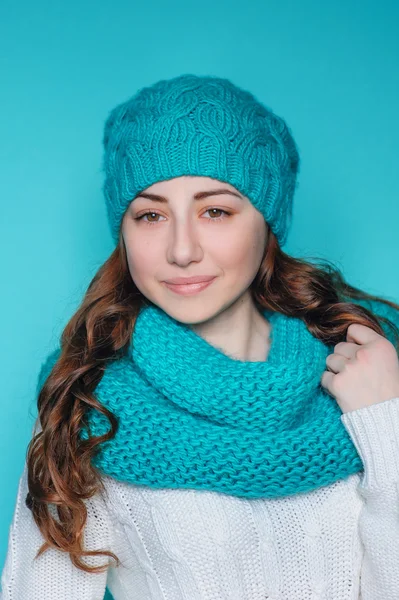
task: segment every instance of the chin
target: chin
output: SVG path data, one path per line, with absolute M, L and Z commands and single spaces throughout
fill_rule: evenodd
M 180 322 L 186 325 L 198 325 L 206 322 L 217 316 L 222 311 L 219 305 L 212 310 L 211 304 L 208 299 L 207 303 L 201 302 L 188 304 L 185 306 L 168 306 L 167 304 L 157 305 L 171 317 Z

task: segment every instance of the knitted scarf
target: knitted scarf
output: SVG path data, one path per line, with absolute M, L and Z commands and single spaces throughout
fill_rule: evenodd
M 103 473 L 123 481 L 155 488 L 196 488 L 250 498 L 277 497 L 306 492 L 344 478 L 363 469 L 362 462 L 340 418 L 342 412 L 337 402 L 319 385 L 326 358 L 334 349 L 312 336 L 302 320 L 265 310 L 263 314 L 271 324 L 271 345 L 267 360 L 262 362 L 242 362 L 211 345 L 186 325 L 176 321 L 155 305 L 148 305 L 141 309 L 136 321 L 128 355 L 109 364 L 95 391 L 96 398 L 117 416 L 120 428 L 113 439 L 102 443 L 92 463 Z M 92 435 L 100 435 L 109 430 L 109 421 L 98 411 L 90 409 L 87 420 Z M 88 433 L 82 429 L 82 438 L 87 439 Z
M 140 309 L 127 355 L 108 363 L 94 393 L 98 400 L 116 415 L 119 428 L 114 438 L 100 444 L 91 462 L 101 472 L 121 481 L 157 488 L 188 488 L 208 490 L 249 498 L 278 497 L 310 491 L 363 470 L 362 462 L 340 418 L 342 412 L 336 401 L 320 385 L 321 375 L 326 368 L 325 359 L 334 349 L 312 336 L 302 320 L 264 309 L 263 315 L 271 324 L 271 344 L 267 360 L 262 362 L 242 362 L 209 344 L 188 326 L 173 319 L 155 305 L 148 305 Z M 91 407 L 85 415 L 86 423 L 79 432 L 82 439 L 106 433 L 110 427 L 108 419 Z M 348 300 L 366 307 L 377 315 L 387 317 L 399 326 L 399 311 L 374 300 Z M 37 388 L 39 392 L 60 353 L 59 348 L 48 356 L 40 371 Z M 396 340 L 390 328 L 381 322 L 385 334 L 393 344 Z

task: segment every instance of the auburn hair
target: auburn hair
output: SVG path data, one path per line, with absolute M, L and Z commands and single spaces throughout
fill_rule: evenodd
M 79 307 L 62 332 L 59 357 L 38 391 L 37 399 L 39 432 L 33 435 L 27 449 L 28 486 L 29 492 L 26 501 L 45 540 L 36 555 L 35 559 L 50 547 L 69 553 L 73 564 L 85 572 L 101 572 L 107 569 L 111 562 L 98 566 L 90 566 L 83 561 L 82 557 L 104 555 L 114 559 L 116 566 L 120 564 L 119 558 L 108 549 L 94 551 L 83 547 L 83 532 L 87 518 L 85 500 L 104 488 L 100 473 L 91 465 L 91 459 L 101 443 L 114 437 L 118 426 L 117 418 L 97 400 L 94 392 L 108 361 L 114 360 L 126 352 L 133 333 L 135 320 L 145 299 L 134 283 L 129 271 L 123 237 L 120 231 L 118 245 L 92 279 Z M 375 314 L 368 308 L 359 305 L 350 300 L 374 300 L 399 311 L 399 305 L 386 299 L 369 294 L 346 283 L 340 270 L 326 259 L 319 260 L 294 258 L 282 251 L 270 227 L 267 244 L 259 270 L 250 288 L 255 305 L 260 309 L 269 309 L 302 319 L 313 336 L 328 344 L 335 344 L 346 339 L 346 330 L 351 323 L 366 325 L 386 338 L 381 323 L 386 323 L 394 335 L 394 345 L 399 353 L 399 330 L 393 320 Z M 78 438 L 78 432 L 85 422 L 85 414 L 90 407 L 98 410 L 109 419 L 110 429 L 106 435 L 84 440 Z M 50 508 L 56 506 L 57 519 Z

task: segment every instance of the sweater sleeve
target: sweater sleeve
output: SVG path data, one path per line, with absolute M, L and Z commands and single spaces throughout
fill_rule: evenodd
M 28 492 L 27 479 L 27 467 L 26 462 L 19 483 L 13 518 L 9 529 L 7 554 L 1 578 L 0 600 L 69 600 L 73 599 L 86 600 L 99 600 L 104 599 L 108 570 L 101 573 L 87 573 L 74 566 L 68 553 L 50 547 L 38 559 L 34 558 L 44 539 L 33 518 L 32 514 L 25 501 Z M 88 513 L 84 536 L 84 548 L 92 550 L 110 550 L 112 530 L 103 497 L 99 493 L 85 501 Z M 105 555 L 94 557 L 82 557 L 89 566 L 105 565 L 111 559 Z
M 381 403 L 342 414 L 341 419 L 355 445 L 365 468 L 357 489 L 364 500 L 359 519 L 359 533 L 364 549 L 364 554 L 362 563 L 360 587 L 362 600 L 398 600 L 399 596 L 399 396 Z

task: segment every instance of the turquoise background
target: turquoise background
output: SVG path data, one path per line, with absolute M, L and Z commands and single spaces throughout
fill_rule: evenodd
M 398 29 L 399 6 L 395 1 L 337 0 L 333 2 L 270 0 L 180 2 L 148 1 L 140 4 L 126 1 L 13 2 L 3 0 L 0 20 L 1 94 L 1 305 L 3 315 L 1 357 L 2 394 L 0 399 L 3 419 L 0 453 L 1 496 L 0 501 L 0 566 L 4 562 L 17 488 L 36 411 L 34 391 L 40 363 L 55 345 L 64 326 L 78 306 L 93 275 L 113 250 L 101 190 L 101 144 L 103 124 L 109 110 L 146 84 L 187 72 L 225 76 L 251 91 L 287 121 L 298 144 L 303 162 L 295 201 L 294 222 L 285 252 L 301 257 L 324 257 L 336 262 L 352 285 L 399 301 L 398 254 L 399 190 L 398 163 L 399 36 Z

